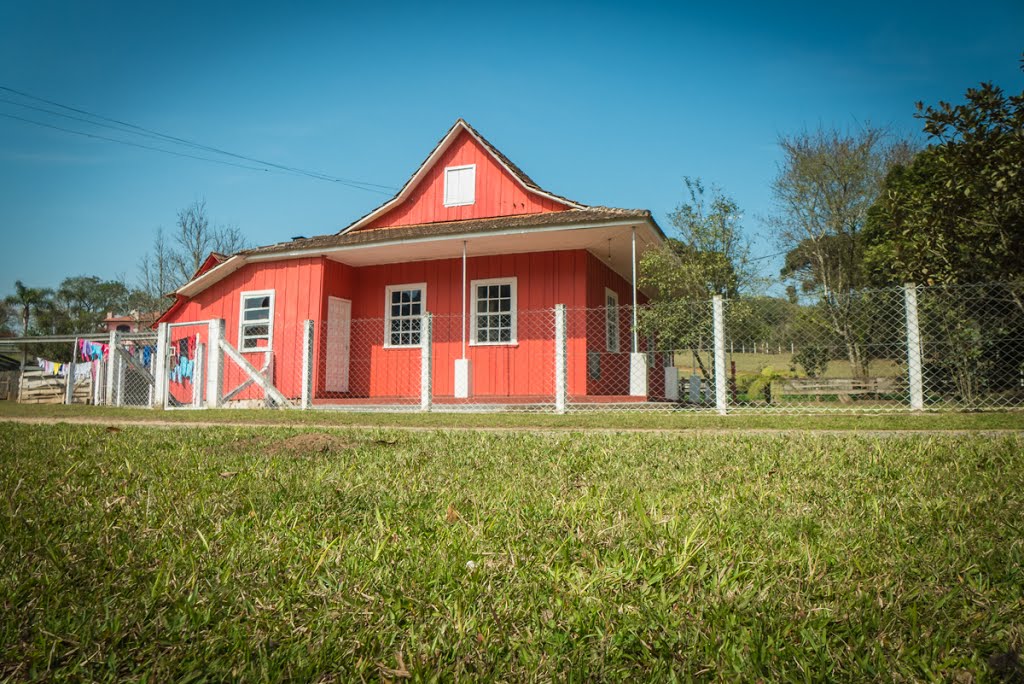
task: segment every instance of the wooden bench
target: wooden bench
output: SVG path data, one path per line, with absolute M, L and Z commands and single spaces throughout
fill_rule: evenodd
M 814 396 L 818 402 L 822 395 L 835 395 L 842 403 L 849 403 L 853 397 L 890 394 L 899 390 L 898 378 L 889 377 L 873 377 L 871 378 L 792 378 L 781 381 L 781 390 L 780 395 L 799 395 Z

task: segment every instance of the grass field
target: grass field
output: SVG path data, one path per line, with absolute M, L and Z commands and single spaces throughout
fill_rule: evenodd
M 940 679 L 969 681 L 1007 674 L 1024 642 L 1024 438 L 1020 435 L 828 435 L 548 434 L 230 427 L 174 429 L 0 423 L 0 678 L 22 679 L 321 680 L 432 678 L 714 680 Z

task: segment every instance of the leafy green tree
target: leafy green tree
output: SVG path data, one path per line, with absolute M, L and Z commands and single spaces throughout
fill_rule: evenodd
M 802 366 L 807 376 L 813 378 L 823 377 L 827 370 L 830 359 L 829 351 L 827 347 L 814 344 L 809 344 L 801 347 L 792 357 L 792 363 Z
M 647 252 L 640 261 L 639 286 L 654 293 L 650 306 L 637 313 L 641 335 L 654 337 L 658 350 L 691 349 L 704 376 L 710 378 L 710 369 L 701 358 L 701 349 L 711 340 L 711 296 L 718 295 L 732 297 L 754 284 L 756 274 L 751 266 L 749 241 L 742 226 L 742 214 L 736 202 L 714 185 L 708 193 L 700 178 L 684 177 L 684 184 L 689 198 L 668 216 L 677 237 L 670 238 L 661 248 Z M 731 308 L 732 315 L 740 315 L 740 306 Z
M 871 210 L 865 232 L 867 269 L 876 282 L 912 281 L 925 284 L 953 284 L 1021 280 L 1024 275 L 1024 93 L 1008 96 L 992 83 L 984 83 L 967 91 L 964 104 L 954 105 L 941 101 L 937 107 L 917 105 L 926 132 L 931 136 L 931 144 L 908 164 L 895 167 L 886 178 L 883 192 Z M 1024 302 L 1017 300 L 1018 306 L 1024 311 Z
M 66 334 L 95 332 L 104 330 L 103 321 L 108 312 L 125 313 L 129 310 L 128 306 L 132 293 L 124 283 L 118 280 L 104 280 L 98 277 L 85 275 L 65 278 L 49 300 L 48 305 L 40 310 L 38 318 L 40 331 L 49 334 Z

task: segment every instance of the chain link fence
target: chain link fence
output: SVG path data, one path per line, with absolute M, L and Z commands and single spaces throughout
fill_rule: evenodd
M 770 297 L 663 302 L 636 307 L 618 306 L 517 310 L 500 292 L 468 313 L 434 316 L 420 310 L 416 302 L 398 302 L 384 318 L 353 318 L 350 302 L 330 297 L 324 322 L 249 326 L 246 335 L 228 335 L 222 320 L 165 324 L 156 332 L 76 337 L 14 338 L 4 343 L 34 361 L 19 378 L 22 399 L 171 408 L 264 407 L 370 411 L 524 411 L 543 412 L 620 411 L 806 413 L 947 410 L 1004 410 L 1024 408 L 1024 286 L 1016 283 L 950 287 L 926 286 L 871 289 L 800 302 Z M 69 358 L 73 360 L 46 367 L 44 355 Z M 58 381 L 61 370 L 77 379 L 71 388 Z

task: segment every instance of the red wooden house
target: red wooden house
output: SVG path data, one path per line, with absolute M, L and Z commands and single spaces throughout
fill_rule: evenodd
M 649 211 L 584 205 L 542 189 L 461 118 L 452 126 L 397 195 L 336 234 L 302 238 L 245 251 L 228 258 L 213 254 L 192 280 L 175 292 L 175 302 L 159 321 L 170 323 L 225 319 L 227 339 L 259 369 L 272 354 L 274 383 L 286 397 L 300 393 L 302 320 L 314 320 L 315 337 L 313 393 L 317 401 L 386 403 L 420 396 L 421 315 L 432 313 L 432 392 L 440 403 L 448 399 L 514 403 L 552 396 L 554 379 L 554 306 L 561 304 L 569 311 L 566 382 L 573 397 L 629 395 L 630 351 L 637 344 L 628 307 L 645 298 L 632 287 L 636 263 L 643 251 L 661 244 L 665 237 Z M 573 317 L 572 311 L 591 309 L 591 315 Z

